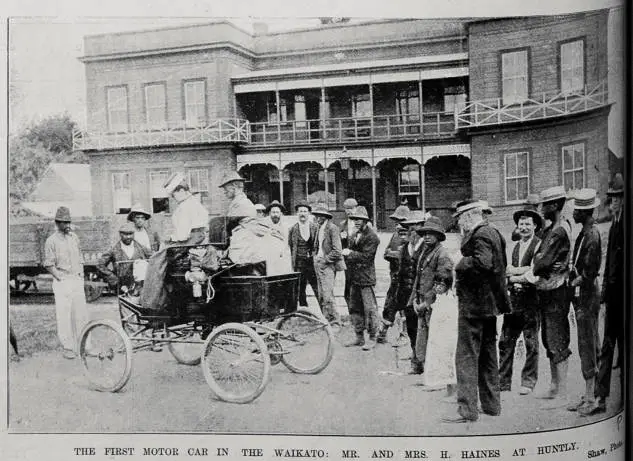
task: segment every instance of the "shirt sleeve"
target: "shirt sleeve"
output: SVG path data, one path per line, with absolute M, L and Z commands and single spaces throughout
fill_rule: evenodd
M 54 243 L 50 238 L 45 241 L 44 257 L 43 266 L 48 267 L 55 266 L 56 262 Z
M 174 214 L 172 223 L 173 225 L 173 229 L 172 233 L 171 240 L 175 242 L 184 242 L 189 238 L 192 227 L 192 220 L 188 209 L 177 209 Z
M 533 272 L 534 276 L 547 276 L 553 271 L 553 265 L 557 262 L 564 262 L 570 251 L 570 244 L 568 238 L 563 238 L 560 233 L 553 233 L 549 239 L 549 245 L 544 249 L 544 242 L 541 242 L 541 247 L 534 259 Z M 559 229 L 566 235 L 566 231 L 560 227 Z

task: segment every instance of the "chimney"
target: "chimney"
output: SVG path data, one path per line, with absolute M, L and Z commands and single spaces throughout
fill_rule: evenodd
M 266 35 L 268 32 L 268 27 L 267 23 L 263 22 L 254 22 L 253 25 L 253 29 L 254 35 L 258 36 L 261 35 Z

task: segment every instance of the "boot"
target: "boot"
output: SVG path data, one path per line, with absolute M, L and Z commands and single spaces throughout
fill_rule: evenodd
M 386 335 L 391 324 L 384 320 L 383 320 L 377 335 L 376 339 L 376 343 L 381 344 L 387 343 L 386 342 Z
M 355 340 L 353 340 L 343 345 L 346 347 L 363 346 L 365 344 L 364 335 L 363 333 L 356 333 L 356 337 Z
M 558 393 L 558 373 L 557 366 L 550 359 L 550 370 L 551 378 L 550 387 L 548 391 L 544 394 L 537 397 L 537 398 L 542 399 L 554 399 Z
M 375 348 L 376 342 L 373 338 L 370 337 L 368 341 L 363 345 L 362 346 L 362 350 L 367 351 L 369 351 Z
M 565 408 L 569 406 L 567 391 L 568 358 L 556 364 L 556 372 L 558 387 L 558 392 L 554 395 L 552 404 L 543 408 L 546 409 L 554 409 Z

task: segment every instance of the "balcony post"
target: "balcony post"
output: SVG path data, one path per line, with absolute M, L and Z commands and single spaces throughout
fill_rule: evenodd
M 372 186 L 372 205 L 373 221 L 374 229 L 377 229 L 377 202 L 376 179 L 376 169 L 374 157 L 374 150 L 372 146 L 371 176 Z
M 418 79 L 419 101 L 419 116 L 420 132 L 420 136 L 423 137 L 424 136 L 423 129 L 423 86 L 421 78 Z
M 420 146 L 420 209 L 424 212 L 426 212 L 425 193 L 425 164 L 423 150 L 423 146 Z
M 280 97 L 278 88 L 278 84 L 276 84 L 275 92 L 276 102 L 277 125 L 277 136 L 278 134 L 277 142 L 281 142 L 281 132 L 280 127 L 281 129 L 280 110 Z
M 373 86 L 371 82 L 371 75 L 368 77 L 370 78 L 369 89 L 370 106 L 371 110 L 370 127 L 370 138 L 373 139 L 374 135 L 374 111 L 373 90 Z
M 326 97 L 325 92 L 325 88 L 323 85 L 323 80 L 321 80 L 322 85 L 321 88 L 321 103 L 320 120 L 322 128 L 323 141 L 324 140 L 326 140 L 327 136 L 327 132 L 325 120 Z
M 283 173 L 284 169 L 279 167 L 278 171 L 279 177 L 279 181 L 280 203 L 284 204 L 284 196 L 283 177 Z

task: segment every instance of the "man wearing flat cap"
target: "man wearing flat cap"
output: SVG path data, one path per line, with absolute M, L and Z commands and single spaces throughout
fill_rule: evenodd
M 63 356 L 68 359 L 76 358 L 79 336 L 80 332 L 89 320 L 84 290 L 84 276 L 83 263 L 79 240 L 76 234 L 71 231 L 71 221 L 70 210 L 66 207 L 62 206 L 57 209 L 55 217 L 56 232 L 47 238 L 45 244 L 43 265 L 53 277 L 53 289 L 55 300 L 58 336 L 63 348 Z
M 97 269 L 105 279 L 110 286 L 111 290 L 116 291 L 118 285 L 119 289 L 125 288 L 131 288 L 135 281 L 133 274 L 133 260 L 145 260 L 149 259 L 152 253 L 149 249 L 142 245 L 134 239 L 135 233 L 135 228 L 132 223 L 126 222 L 119 229 L 120 240 L 109 249 L 102 254 L 97 264 Z
M 569 233 L 565 228 L 561 213 L 568 198 L 564 186 L 555 186 L 541 192 L 540 197 L 543 218 L 551 223 L 544 228 L 541 236 L 542 242 L 534 257 L 532 272 L 539 279 L 535 282 L 539 298 L 542 341 L 549 359 L 551 380 L 549 390 L 539 398 L 563 400 L 560 404 L 555 404 L 554 408 L 560 405 L 566 406 L 568 362 L 571 351 L 569 347 L 570 341 L 570 327 L 568 317 L 570 307 L 567 288 L 568 270 L 571 246 Z
M 288 242 L 291 253 L 292 267 L 294 271 L 300 272 L 299 305 L 307 307 L 306 287 L 309 283 L 318 300 L 318 284 L 314 264 L 313 250 L 318 230 L 317 224 L 309 220 L 310 213 L 313 207 L 306 203 L 298 203 L 295 207 L 298 221 L 290 229 L 288 235 Z
M 335 224 L 331 222 L 332 214 L 323 206 L 317 206 L 311 211 L 317 221 L 318 228 L 313 249 L 315 271 L 317 276 L 319 303 L 323 314 L 330 323 L 339 323 L 339 316 L 335 307 L 334 286 L 336 272 L 345 270 L 346 266 L 343 260 L 339 228 Z
M 538 308 L 539 304 L 536 288 L 522 276 L 532 268 L 533 257 L 540 244 L 541 240 L 535 235 L 542 229 L 542 217 L 529 206 L 513 213 L 513 217 L 520 239 L 514 246 L 511 257 L 511 262 L 507 269 L 512 307 L 512 312 L 504 315 L 501 337 L 499 343 L 499 355 L 500 381 L 501 391 L 511 391 L 513 367 L 516 344 L 519 337 L 522 333 L 526 350 L 525 361 L 521 375 L 521 386 L 519 390 L 519 395 L 526 395 L 532 393 L 538 378 L 539 340 L 539 319 Z
M 458 415 L 444 417 L 443 421 L 453 423 L 463 423 L 479 419 L 478 400 L 484 413 L 493 416 L 499 415 L 501 411 L 497 349 L 496 316 L 510 312 L 510 303 L 507 292 L 505 240 L 497 229 L 491 226 L 483 217 L 483 206 L 480 200 L 467 200 L 457 204 L 455 216 L 464 237 L 460 248 L 462 257 L 455 267 L 456 283 L 456 292 L 458 299 L 458 337 L 456 355 L 457 393 L 458 399 Z
M 585 393 L 578 402 L 571 404 L 567 409 L 571 411 L 578 411 L 581 415 L 597 405 L 594 398 L 596 376 L 598 372 L 597 354 L 598 322 L 598 317 L 600 306 L 600 294 L 597 280 L 601 264 L 602 249 L 600 233 L 594 223 L 593 212 L 601 204 L 594 189 L 585 188 L 577 191 L 574 200 L 573 220 L 578 224 L 582 224 L 582 228 L 576 239 L 572 254 L 569 281 L 569 285 L 574 291 L 572 302 L 574 307 L 577 330 L 578 348 L 581 364 L 581 370 L 585 384 Z
M 624 307 L 624 279 L 625 272 L 624 263 L 624 224 L 625 220 L 624 191 L 624 182 L 621 174 L 617 174 L 607 192 L 607 196 L 611 199 L 610 208 L 613 217 L 608 236 L 607 251 L 601 295 L 601 302 L 605 303 L 605 314 L 604 337 L 601 349 L 599 363 L 599 369 L 596 382 L 596 404 L 580 414 L 584 416 L 606 412 L 607 406 L 607 399 L 610 394 L 612 369 L 616 342 L 618 349 L 618 361 L 620 377 L 620 399 L 618 409 L 624 400 L 622 396 L 626 391 L 624 384 L 624 368 L 626 364 L 624 360 L 624 332 L 625 326 Z
M 374 348 L 378 328 L 377 305 L 374 289 L 376 282 L 375 259 L 376 252 L 380 242 L 378 235 L 368 226 L 369 218 L 366 208 L 359 206 L 347 217 L 355 223 L 356 229 L 352 239 L 348 243 L 348 247 L 342 250 L 349 277 L 349 311 L 356 337 L 356 338 L 345 346 L 362 346 L 363 350 L 370 350 Z M 368 330 L 368 338 L 366 341 L 363 333 Z
M 155 252 L 159 250 L 160 246 L 160 238 L 157 232 L 153 231 L 149 228 L 147 223 L 151 217 L 150 213 L 145 210 L 139 202 L 133 205 L 127 217 L 127 221 L 134 223 L 134 240 L 150 250 L 150 251 Z

